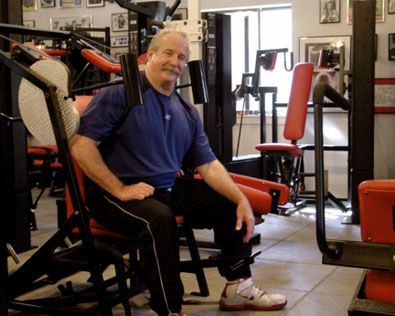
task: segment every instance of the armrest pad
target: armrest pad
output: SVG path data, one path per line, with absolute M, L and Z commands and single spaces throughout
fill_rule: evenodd
M 270 211 L 272 202 L 272 197 L 267 193 L 241 184 L 237 184 L 240 189 L 246 196 L 249 201 L 251 206 L 254 213 L 259 215 L 266 214 Z
M 100 55 L 97 51 L 90 49 L 82 49 L 81 51 L 81 55 L 88 61 L 93 64 L 98 68 L 108 73 L 113 73 L 120 74 L 121 72 L 121 65 L 118 63 L 114 63 L 113 61 L 106 58 L 102 55 Z
M 237 185 L 247 198 L 248 199 L 254 213 L 262 215 L 262 214 L 266 214 L 270 211 L 272 204 L 272 197 L 269 193 L 268 194 L 269 190 L 261 190 L 262 184 L 258 183 L 257 187 L 252 187 L 247 180 L 243 183 L 239 181 L 235 181 Z M 201 179 L 200 174 L 195 174 L 194 177 L 196 179 Z M 230 172 L 229 175 L 235 180 L 233 176 L 239 176 Z M 279 188 L 285 187 L 289 191 L 288 187 L 284 185 L 280 184 Z M 256 179 L 246 176 L 241 176 L 247 178 Z M 267 182 L 269 181 L 262 180 L 261 181 Z M 260 180 L 259 178 L 255 180 Z
M 232 173 L 228 173 L 236 183 L 253 188 L 257 190 L 269 193 L 274 190 L 279 192 L 279 196 L 278 203 L 280 205 L 284 205 L 289 201 L 290 189 L 284 184 L 273 182 L 248 176 Z
M 65 49 L 45 49 L 44 52 L 50 56 L 66 56 L 70 55 L 70 51 Z

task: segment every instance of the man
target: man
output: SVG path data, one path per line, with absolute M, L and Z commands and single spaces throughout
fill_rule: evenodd
M 184 293 L 179 271 L 179 255 L 177 229 L 174 215 L 184 215 L 187 222 L 197 228 L 213 228 L 216 242 L 225 256 L 243 256 L 252 254 L 249 240 L 254 228 L 254 217 L 248 201 L 231 179 L 223 166 L 215 157 L 209 145 L 196 109 L 174 91 L 176 81 L 184 69 L 190 53 L 190 45 L 185 33 L 175 30 L 164 30 L 159 32 L 152 40 L 147 53 L 147 61 L 142 81 L 142 87 L 145 104 L 132 107 L 126 118 L 122 118 L 127 107 L 123 85 L 103 89 L 95 96 L 82 117 L 78 134 L 71 141 L 72 154 L 88 177 L 97 183 L 90 186 L 87 203 L 95 219 L 110 228 L 137 240 L 139 247 L 145 283 L 151 294 L 150 307 L 160 315 L 182 315 L 181 306 Z M 269 295 L 252 285 L 250 267 L 246 265 L 234 271 L 228 266 L 219 267 L 220 272 L 228 281 L 221 296 L 220 307 L 225 310 L 238 310 L 251 309 L 266 310 L 279 309 L 286 305 L 286 299 L 281 295 Z M 178 171 L 185 165 L 196 169 L 205 181 L 177 178 Z

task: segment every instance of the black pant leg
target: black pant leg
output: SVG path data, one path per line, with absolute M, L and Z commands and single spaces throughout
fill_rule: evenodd
M 173 213 L 167 205 L 159 201 L 153 197 L 140 201 L 136 201 L 122 202 L 105 193 L 97 187 L 90 190 L 88 197 L 88 203 L 92 216 L 100 223 L 113 230 L 121 233 L 133 240 L 136 240 L 140 253 L 144 281 L 151 294 L 150 304 L 152 309 L 160 315 L 168 315 L 170 311 L 175 312 L 180 311 L 182 302 L 183 292 L 183 287 L 180 276 L 179 269 L 179 256 L 177 226 Z
M 214 234 L 215 242 L 222 251 L 222 254 L 226 257 L 249 256 L 252 250 L 251 243 L 243 243 L 243 237 L 246 231 L 245 226 L 239 231 L 235 230 L 237 220 L 236 211 L 237 206 L 233 203 L 213 190 L 203 180 L 187 179 L 181 178 L 177 180 L 172 192 L 173 199 L 171 205 L 174 212 L 184 216 L 187 224 L 195 228 L 209 228 L 214 230 Z M 233 280 L 245 277 L 250 277 L 251 273 L 249 265 L 244 265 L 234 271 L 230 268 L 231 264 L 219 267 L 220 273 L 229 280 Z

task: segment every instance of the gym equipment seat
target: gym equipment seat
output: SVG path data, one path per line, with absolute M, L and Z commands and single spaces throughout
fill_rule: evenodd
M 369 180 L 361 183 L 358 188 L 360 207 L 361 237 L 364 242 L 384 244 L 395 244 L 395 180 Z M 395 269 L 392 271 L 384 271 L 373 269 L 369 269 L 366 274 L 363 291 L 366 299 L 386 303 L 395 304 Z
M 309 63 L 299 63 L 294 66 L 293 76 L 286 116 L 283 135 L 285 139 L 290 141 L 290 143 L 265 143 L 256 145 L 255 148 L 260 151 L 264 159 L 273 161 L 273 169 L 270 170 L 269 180 L 286 184 L 290 189 L 290 202 L 296 205 L 298 197 L 298 188 L 300 181 L 300 177 L 301 159 L 304 153 L 300 146 L 297 143 L 304 135 L 307 112 L 313 73 L 313 64 Z

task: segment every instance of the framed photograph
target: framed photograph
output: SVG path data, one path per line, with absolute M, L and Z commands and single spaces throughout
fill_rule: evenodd
M 384 1 L 386 0 L 376 0 L 376 22 L 384 22 Z M 347 22 L 348 24 L 352 24 L 353 18 L 353 0 L 347 0 Z
M 315 71 L 319 71 L 318 65 L 320 53 L 322 49 L 332 49 L 335 53 L 339 53 L 338 43 L 343 43 L 345 48 L 345 71 L 350 71 L 351 49 L 351 36 L 329 36 L 325 37 L 317 36 L 311 37 L 301 37 L 299 40 L 299 57 L 300 61 L 310 62 L 313 63 Z
M 341 79 L 339 71 L 335 71 L 326 69 L 320 69 L 319 71 L 315 71 L 313 74 L 312 86 L 309 100 L 312 101 L 313 99 L 313 91 L 316 84 L 322 82 L 322 83 L 326 83 L 335 90 L 339 92 L 340 94 L 340 88 L 343 83 L 343 89 L 345 88 L 344 87 L 348 86 L 348 78 L 349 77 L 345 76 Z M 344 92 L 343 98 L 344 96 L 347 100 L 348 98 L 348 94 Z M 330 100 L 326 97 L 324 99 L 327 103 Z M 330 110 L 333 111 L 333 109 Z
M 24 27 L 33 28 L 35 27 L 35 21 L 33 20 L 25 20 L 24 19 L 23 24 Z M 34 36 L 28 35 L 24 35 L 23 38 L 23 42 L 32 42 L 34 40 Z
M 124 13 L 116 13 L 112 14 L 111 19 L 112 32 L 123 32 L 128 31 L 128 13 L 126 12 Z
M 129 35 L 124 35 L 126 36 L 115 36 L 111 37 L 111 47 L 127 47 L 129 43 L 128 36 Z
M 383 79 L 375 79 L 375 113 L 395 113 L 395 78 L 387 78 Z
M 320 11 L 319 20 L 321 24 L 332 23 L 339 23 L 340 21 L 340 0 L 320 0 Z
M 23 11 L 33 11 L 37 10 L 37 0 L 23 0 L 22 3 L 22 7 Z
M 83 0 L 59 0 L 59 7 L 62 8 L 69 8 L 82 7 L 83 5 Z
M 40 7 L 43 8 L 50 8 L 55 7 L 55 0 L 40 0 Z
M 388 0 L 388 14 L 395 14 L 395 0 Z
M 188 12 L 187 8 L 178 8 L 174 13 L 171 20 L 187 20 L 188 18 Z
M 104 0 L 86 0 L 86 7 L 103 7 L 104 5 Z
M 86 28 L 91 28 L 92 26 L 92 15 L 85 15 L 81 16 L 61 17 L 54 17 L 50 18 L 50 28 L 59 30 L 61 29 L 65 29 Z
M 116 47 L 112 47 L 111 50 L 111 55 L 117 62 L 121 61 L 119 59 L 122 54 L 124 54 L 128 53 L 128 48 L 126 47 L 122 47 L 118 48 Z
M 389 34 L 388 35 L 388 60 L 395 60 L 395 33 L 391 33 Z
M 26 27 L 34 28 L 35 26 L 35 21 L 33 20 L 24 20 L 23 22 L 23 26 Z

